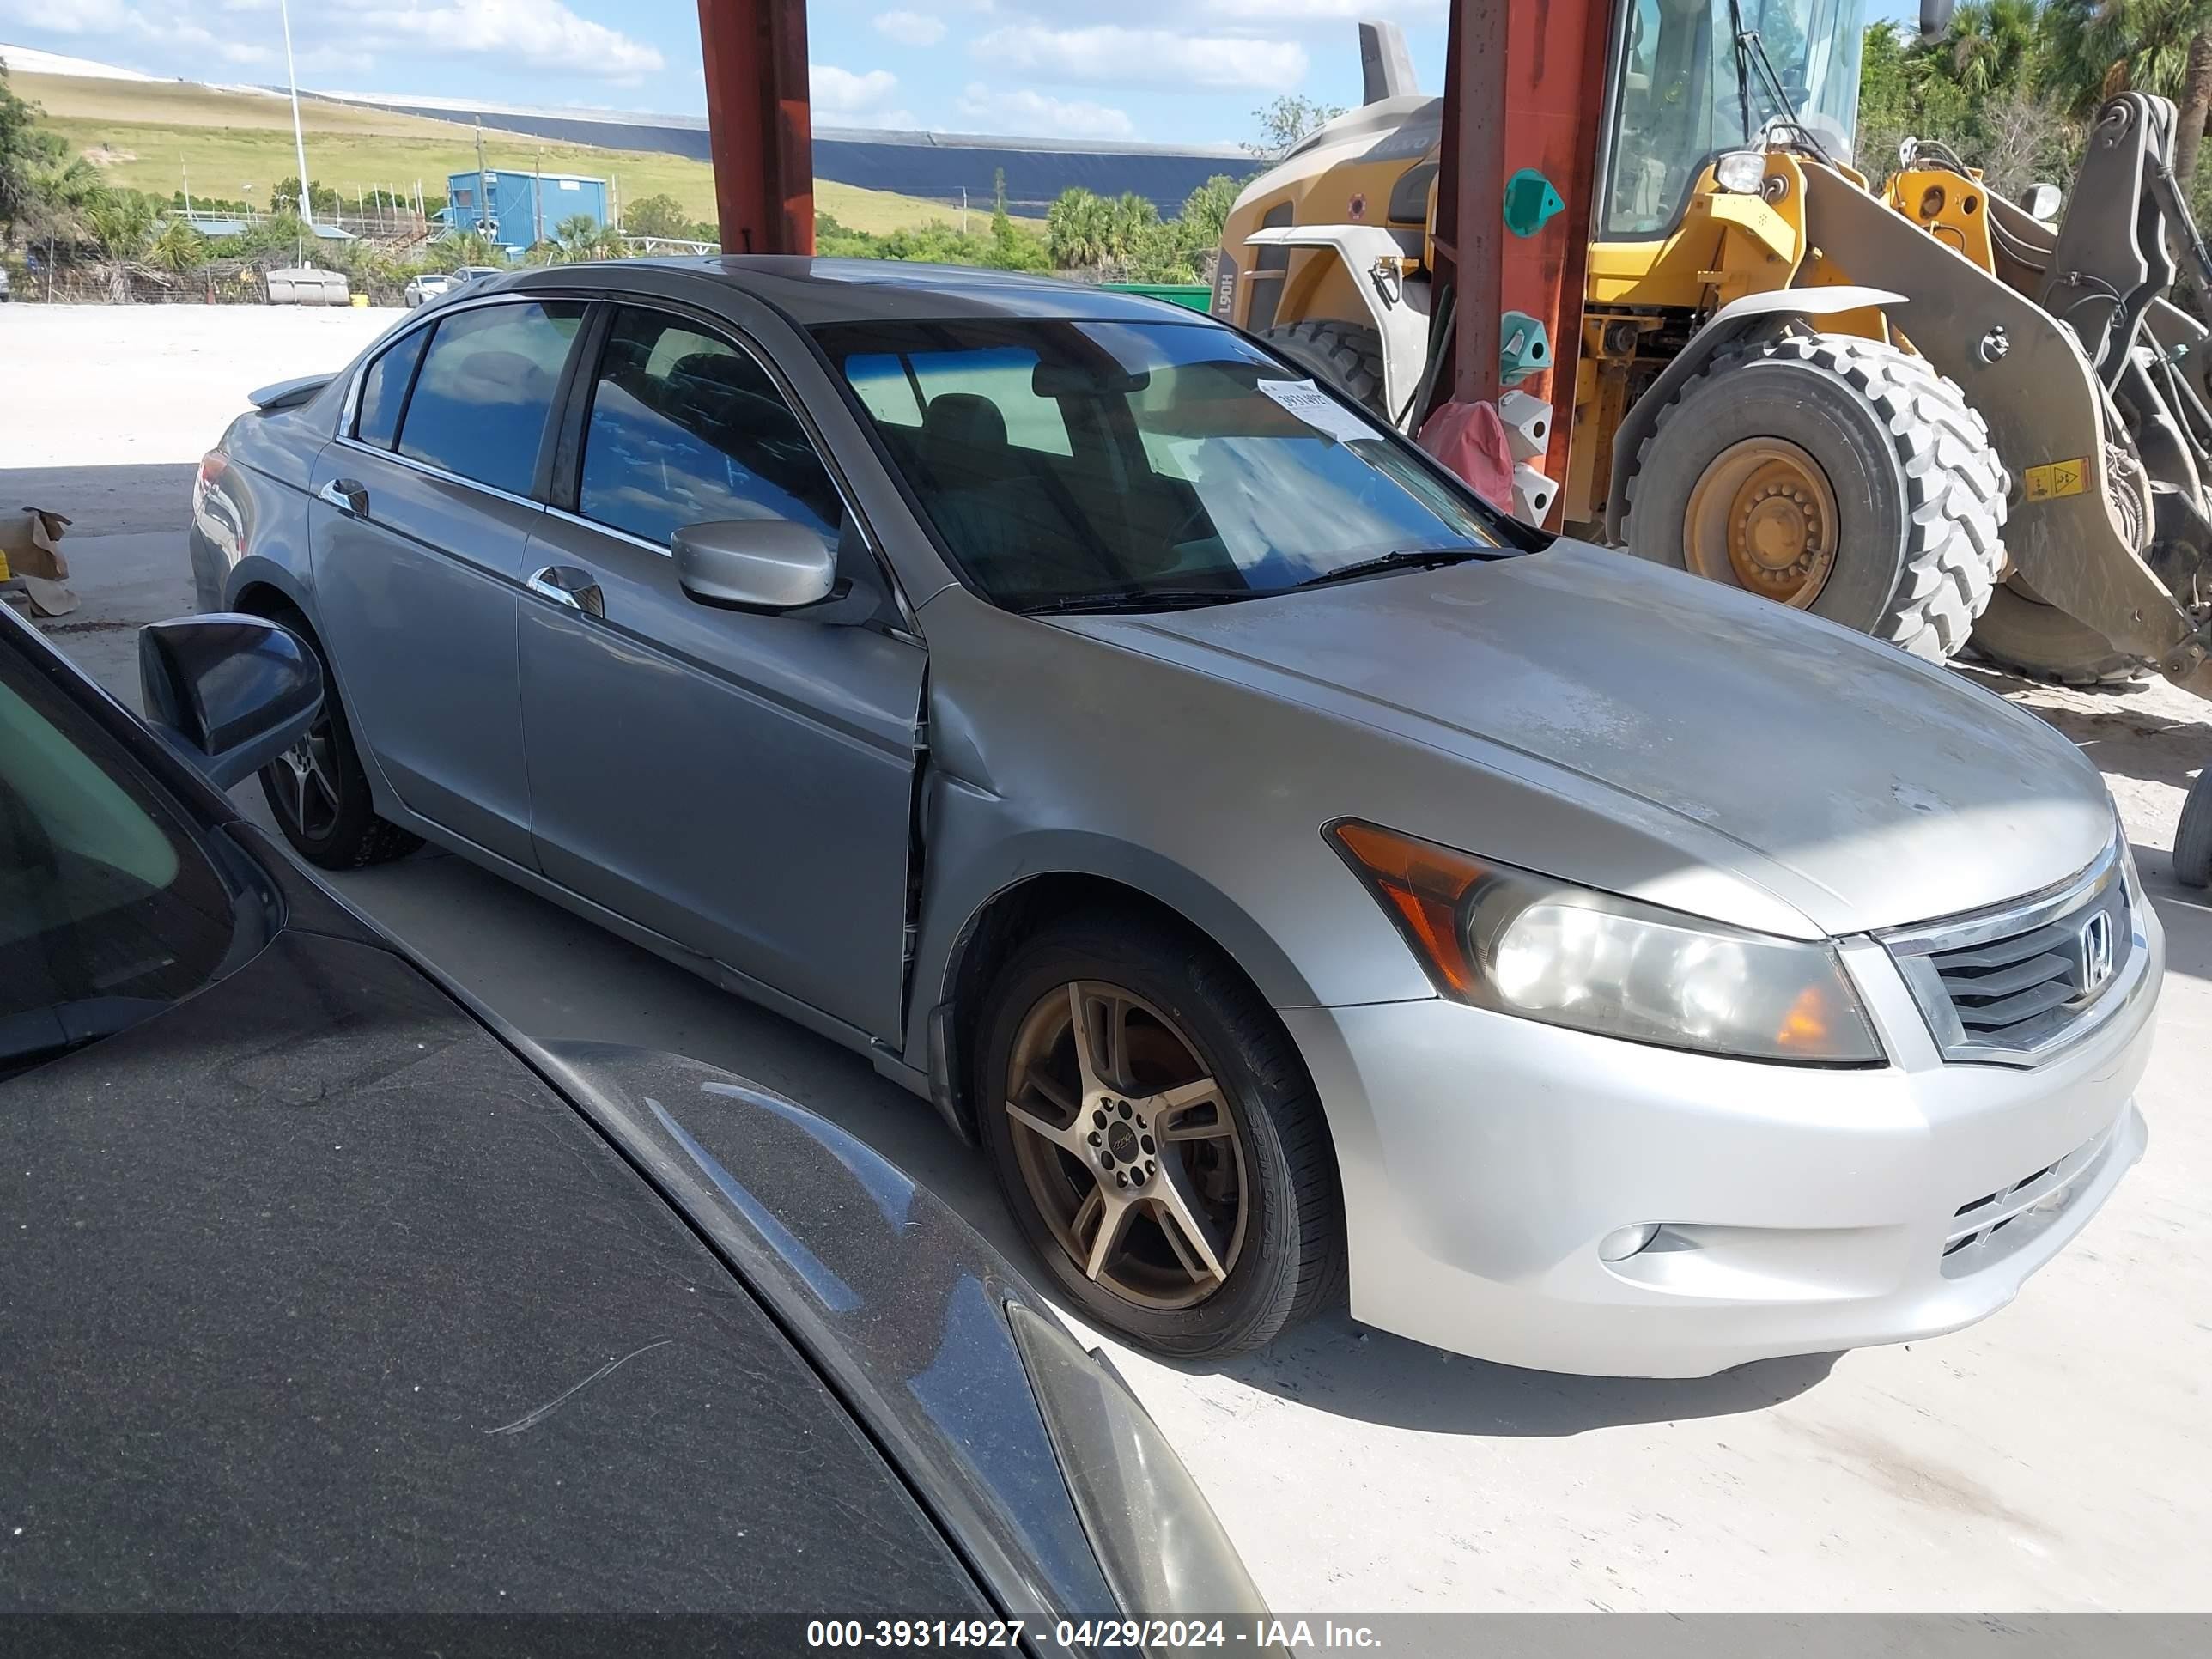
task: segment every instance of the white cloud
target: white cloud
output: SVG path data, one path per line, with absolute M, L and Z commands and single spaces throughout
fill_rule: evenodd
M 970 82 L 955 104 L 960 116 L 989 123 L 987 131 L 1016 135 L 1103 138 L 1133 137 L 1136 129 L 1130 117 L 1121 109 L 1087 101 L 1059 100 L 1029 89 L 995 92 L 981 82 Z
M 859 113 L 881 105 L 896 90 L 897 80 L 890 71 L 877 70 L 857 74 L 837 66 L 809 63 L 809 76 L 812 102 L 817 108 L 838 114 Z
M 1065 84 L 1168 86 L 1269 91 L 1286 90 L 1302 82 L 1310 66 L 1305 47 L 1295 42 L 1242 37 L 1193 35 L 1162 29 L 1134 29 L 1112 25 L 1061 29 L 1021 23 L 993 30 L 973 43 L 972 52 L 994 66 Z
M 881 69 L 856 73 L 834 65 L 810 63 L 809 69 L 811 94 L 818 125 L 912 129 L 922 125 L 909 109 L 888 105 L 897 87 L 897 76 Z
M 365 69 L 379 51 L 495 57 L 525 68 L 631 84 L 665 66 L 658 47 L 578 15 L 561 0 L 372 0 L 363 6 L 294 7 L 293 39 L 301 70 L 331 61 Z M 100 40 L 115 55 L 159 53 L 158 70 L 188 78 L 208 78 L 222 65 L 254 65 L 281 74 L 283 53 L 272 0 L 79 0 L 58 8 L 47 0 L 0 0 L 0 21 L 83 41 Z M 201 17 L 228 17 L 218 33 L 204 25 Z M 254 15 L 250 28 L 237 21 L 241 14 Z
M 918 48 L 933 46 L 943 39 L 946 32 L 946 25 L 939 16 L 907 10 L 892 10 L 878 15 L 873 21 L 877 31 L 903 45 Z
M 1378 11 L 1402 23 L 1435 21 L 1447 15 L 1446 0 L 1396 0 L 1386 9 L 1379 9 L 1374 0 L 1204 0 L 1199 10 L 1206 16 L 1242 23 L 1292 28 L 1302 23 L 1338 23 L 1375 17 Z

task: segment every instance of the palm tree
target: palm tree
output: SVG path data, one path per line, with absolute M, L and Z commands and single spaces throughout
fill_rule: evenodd
M 2173 160 L 2174 172 L 2185 185 L 2191 178 L 2212 105 L 2212 0 L 2055 0 L 2047 11 L 2045 28 L 2050 53 L 2049 76 L 2056 87 L 2068 91 L 2081 113 L 2122 91 L 2137 90 L 2172 98 L 2179 105 Z
M 599 242 L 599 225 L 591 215 L 580 212 L 563 217 L 554 228 L 552 240 L 554 250 L 551 258 L 561 262 L 577 262 L 596 257 Z
M 205 264 L 207 257 L 205 240 L 190 223 L 179 219 L 167 223 L 147 247 L 145 257 L 148 264 L 179 276 Z
M 1953 73 L 1962 88 L 1977 100 L 2027 82 L 2036 70 L 2041 47 L 2041 8 L 2037 0 L 1972 0 L 1955 10 L 1944 41 L 1949 51 Z
M 1103 264 L 1112 255 L 1113 205 L 1093 192 L 1079 187 L 1069 187 L 1051 204 L 1047 216 L 1047 242 L 1054 266 L 1060 270 L 1090 269 Z

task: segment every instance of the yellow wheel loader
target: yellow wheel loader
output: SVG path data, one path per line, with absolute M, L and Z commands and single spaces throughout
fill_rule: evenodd
M 1857 628 L 1936 660 L 1964 648 L 2036 676 L 2081 684 L 2155 671 L 2209 696 L 2212 410 L 2208 330 L 2169 301 L 2176 249 L 2211 292 L 2212 269 L 2169 169 L 2174 112 L 2164 100 L 2124 94 L 2100 112 L 2062 220 L 2048 185 L 2013 204 L 1940 146 L 1906 144 L 1899 170 L 1877 193 L 1853 163 L 1863 0 L 1589 0 L 1594 86 L 1580 112 L 1586 165 L 1575 180 L 1525 168 L 1493 191 L 1506 227 L 1452 240 L 1562 286 L 1557 343 L 1529 313 L 1478 317 L 1449 291 L 1455 262 L 1437 218 L 1457 167 L 1514 159 L 1514 109 L 1461 104 L 1459 157 L 1447 153 L 1445 100 L 1419 94 L 1395 27 L 1361 24 L 1368 101 L 1312 133 L 1243 191 L 1225 225 L 1212 308 L 1411 432 L 1443 400 L 1459 328 L 1498 353 L 1498 410 L 1515 454 L 1515 512 Z M 1557 14 L 1524 15 L 1519 0 L 1457 0 L 1453 52 L 1470 16 L 1522 63 Z M 1533 228 L 1565 203 L 1562 242 L 1572 235 L 1585 210 L 1587 242 L 1547 252 Z

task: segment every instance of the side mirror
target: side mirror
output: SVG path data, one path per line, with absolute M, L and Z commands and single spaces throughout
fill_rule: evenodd
M 816 605 L 834 596 L 836 588 L 837 552 L 819 533 L 786 519 L 712 520 L 678 528 L 671 541 L 679 584 L 689 597 L 705 605 L 751 611 L 780 612 Z
M 215 613 L 147 624 L 139 633 L 140 678 L 145 720 L 153 731 L 217 787 L 227 790 L 276 757 L 303 738 L 319 714 L 325 693 L 321 667 L 313 653 L 287 629 L 264 619 L 243 614 Z
M 2061 204 L 2061 191 L 2057 185 L 2047 182 L 2036 182 L 2027 186 L 2021 193 L 2019 204 L 2032 218 L 2048 224 L 2057 220 Z

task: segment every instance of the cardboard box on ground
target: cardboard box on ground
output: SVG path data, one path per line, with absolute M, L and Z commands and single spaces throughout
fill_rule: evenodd
M 0 597 L 27 603 L 35 616 L 60 616 L 77 608 L 79 599 L 66 585 L 70 566 L 57 545 L 70 520 L 61 514 L 26 506 L 12 513 L 0 512 Z

